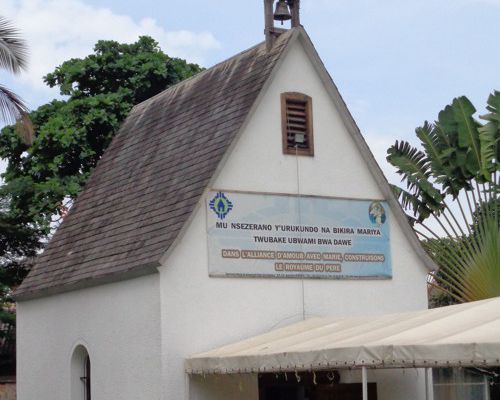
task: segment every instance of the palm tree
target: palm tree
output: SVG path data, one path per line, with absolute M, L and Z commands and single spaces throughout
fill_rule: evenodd
M 500 254 L 499 193 L 500 145 L 500 92 L 496 91 L 488 98 L 488 114 L 480 117 L 483 123 L 475 118 L 476 109 L 466 97 L 459 97 L 439 113 L 438 120 L 433 123 L 426 123 L 415 130 L 424 150 L 417 149 L 406 142 L 398 142 L 389 149 L 387 160 L 398 169 L 406 188 L 393 187 L 415 230 L 427 250 L 439 267 L 429 279 L 430 285 L 440 290 L 458 302 L 471 301 L 500 296 Z
M 0 16 L 0 67 L 14 74 L 18 74 L 27 68 L 27 57 L 28 55 L 26 42 L 21 38 L 18 30 L 14 28 L 11 22 Z M 21 98 L 4 86 L 0 84 L 0 120 L 6 124 L 15 123 L 20 136 L 25 143 L 31 144 L 33 140 L 34 132 L 32 125 L 28 116 L 28 109 Z

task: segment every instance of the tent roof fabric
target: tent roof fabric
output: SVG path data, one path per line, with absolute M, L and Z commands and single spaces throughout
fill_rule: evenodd
M 312 318 L 244 341 L 190 357 L 185 363 L 186 371 L 191 374 L 222 374 L 268 372 L 356 368 L 364 367 L 381 368 L 468 366 L 500 366 L 500 297 L 492 299 L 422 311 L 367 317 L 333 318 Z

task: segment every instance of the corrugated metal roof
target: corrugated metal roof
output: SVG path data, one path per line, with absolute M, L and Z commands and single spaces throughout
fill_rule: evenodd
M 333 368 L 337 369 L 362 367 L 383 368 L 455 366 L 500 366 L 500 297 L 483 301 L 414 312 L 377 316 L 342 318 L 314 318 L 221 348 L 193 356 L 186 360 L 186 372 L 193 374 L 294 371 Z
M 280 36 L 271 50 L 267 52 L 264 42 L 181 83 L 138 105 L 133 109 L 95 169 L 85 188 L 28 276 L 15 293 L 18 300 L 141 275 L 156 271 L 162 256 L 170 247 L 193 210 L 224 154 L 244 122 L 251 108 L 293 34 L 292 30 Z

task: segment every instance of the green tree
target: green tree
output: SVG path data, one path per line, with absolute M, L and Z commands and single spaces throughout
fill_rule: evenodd
M 433 123 L 426 122 L 415 131 L 421 143 L 421 150 L 404 141 L 396 143 L 388 149 L 388 161 L 397 168 L 406 187 L 393 187 L 415 230 L 422 240 L 423 245 L 439 267 L 430 280 L 430 284 L 445 294 L 449 300 L 439 299 L 441 303 L 451 300 L 457 302 L 472 301 L 491 297 L 500 296 L 500 262 L 499 183 L 498 179 L 500 148 L 500 92 L 496 91 L 489 96 L 487 107 L 488 113 L 478 120 L 474 117 L 476 110 L 467 97 L 459 97 L 439 113 L 438 120 Z
M 92 54 L 82 59 L 70 59 L 43 78 L 50 87 L 58 87 L 63 98 L 41 106 L 30 114 L 36 134 L 31 145 L 26 143 L 17 135 L 14 126 L 5 127 L 0 134 L 0 157 L 8 161 L 7 171 L 3 174 L 4 183 L 0 190 L 0 283 L 9 288 L 20 282 L 26 271 L 21 261 L 34 256 L 43 246 L 51 232 L 66 212 L 72 201 L 76 197 L 124 119 L 134 105 L 193 75 L 201 70 L 199 66 L 165 54 L 151 37 L 142 37 L 134 44 L 121 44 L 115 41 L 98 41 Z

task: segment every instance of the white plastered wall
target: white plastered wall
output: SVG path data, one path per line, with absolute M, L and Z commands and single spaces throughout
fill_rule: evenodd
M 389 280 L 321 280 L 208 278 L 205 202 L 203 198 L 183 236 L 160 269 L 162 306 L 162 399 L 257 399 L 254 378 L 243 377 L 238 385 L 233 382 L 234 377 L 186 378 L 183 374 L 183 361 L 187 356 L 258 334 L 300 320 L 305 312 L 306 317 L 378 314 L 427 308 L 426 269 L 403 234 L 394 216 L 390 214 L 393 278 Z M 231 151 L 213 185 L 215 189 L 297 194 L 370 199 L 382 199 L 382 194 L 356 146 L 346 129 L 323 83 L 305 52 L 301 42 L 297 41 L 292 46 L 242 134 Z M 313 105 L 315 157 L 282 155 L 280 93 L 288 91 L 302 92 L 312 97 Z M 397 394 L 391 396 L 390 385 L 398 386 L 398 378 L 395 374 L 394 379 L 381 379 L 379 390 L 386 400 L 398 399 Z M 422 383 L 409 388 L 406 398 L 423 399 L 423 372 L 416 380 Z
M 156 274 L 149 276 L 19 303 L 17 310 L 18 369 L 17 374 L 18 400 L 71 400 L 71 362 L 73 350 L 81 344 L 87 349 L 91 360 L 92 399 L 134 400 L 138 399 L 155 400 L 160 399 L 160 325 L 159 280 Z

